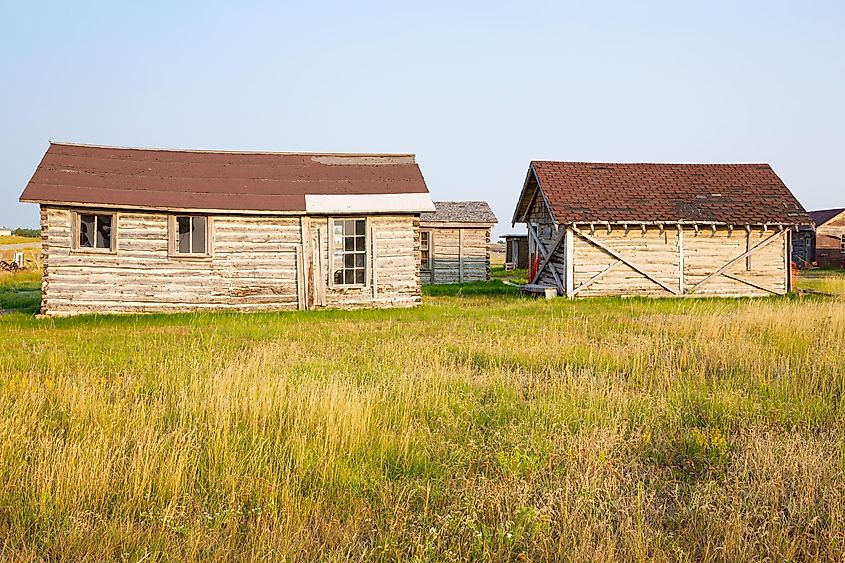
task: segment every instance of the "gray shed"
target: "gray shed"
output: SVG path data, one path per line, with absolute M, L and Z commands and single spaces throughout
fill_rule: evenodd
M 420 275 L 422 283 L 458 283 L 489 280 L 490 275 L 490 239 L 491 229 L 498 221 L 487 201 L 434 201 L 436 212 L 422 212 L 420 219 Z

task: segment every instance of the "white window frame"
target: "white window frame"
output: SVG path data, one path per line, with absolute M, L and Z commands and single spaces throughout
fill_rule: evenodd
M 845 254 L 845 234 L 841 234 L 843 235 L 840 235 L 840 252 L 841 254 Z
M 330 218 L 328 222 L 329 266 L 328 278 L 329 287 L 346 288 L 365 288 L 369 287 L 371 268 L 370 262 L 371 258 L 370 246 L 371 242 L 370 225 L 367 217 L 353 216 L 351 217 L 342 217 Z M 337 283 L 335 280 L 335 270 L 336 272 L 335 257 L 336 249 L 334 232 L 336 223 L 350 220 L 359 221 L 364 221 L 364 264 L 363 268 L 364 274 L 364 283 Z M 359 255 L 362 251 L 352 251 L 340 250 L 345 257 L 347 252 L 351 252 Z M 345 266 L 341 266 L 341 270 L 346 270 Z
M 71 228 L 72 242 L 72 248 L 73 252 L 86 253 L 115 254 L 117 246 L 117 234 L 118 214 L 114 212 L 108 212 L 92 210 L 76 210 L 71 213 L 72 229 Z M 94 242 L 96 246 L 96 236 L 98 217 L 107 216 L 111 217 L 111 227 L 109 247 L 93 247 L 80 246 L 81 230 L 81 221 L 83 215 L 92 215 L 95 217 L 94 230 L 95 237 Z
M 213 237 L 214 233 L 212 217 L 207 215 L 195 213 L 179 213 L 168 216 L 168 253 L 171 258 L 188 259 L 207 259 L 212 257 L 213 253 Z M 194 252 L 184 253 L 179 251 L 178 240 L 178 226 L 177 219 L 180 217 L 190 217 L 192 223 L 194 218 L 199 217 L 203 217 L 206 223 L 205 246 L 204 252 Z

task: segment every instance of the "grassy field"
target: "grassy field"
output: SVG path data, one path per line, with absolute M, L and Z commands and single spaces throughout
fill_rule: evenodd
M 143 560 L 147 561 L 260 560 L 774 561 L 842 560 L 845 555 L 845 277 L 827 274 L 800 282 L 828 294 L 752 300 L 602 299 L 576 301 L 525 299 L 501 282 L 427 289 L 423 307 L 412 310 L 270 314 L 199 314 L 37 320 L 38 278 L 28 274 L 0 282 L 0 424 L 0 559 Z
M 16 236 L 2 235 L 0 238 L 0 245 L 11 244 L 32 243 L 33 245 L 37 245 L 41 243 L 41 238 L 36 238 Z

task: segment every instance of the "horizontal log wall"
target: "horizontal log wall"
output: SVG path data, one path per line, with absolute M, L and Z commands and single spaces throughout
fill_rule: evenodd
M 703 296 L 761 296 L 772 294 L 761 287 L 766 287 L 776 293 L 786 293 L 786 258 L 787 246 L 783 234 L 760 228 L 753 228 L 749 237 L 743 228 L 735 229 L 719 228 L 714 232 L 709 228 L 697 230 L 685 228 L 683 234 L 683 294 Z M 644 233 L 638 226 L 627 233 L 618 226 L 609 233 L 602 228 L 590 234 L 589 228 L 582 231 L 658 280 L 680 292 L 681 247 L 677 227 L 667 227 L 662 234 L 657 227 L 648 227 Z M 627 264 L 621 263 L 579 291 L 576 296 L 623 295 L 669 296 L 674 294 Z M 576 290 L 619 260 L 605 250 L 576 235 L 574 237 L 573 289 Z M 727 269 L 725 273 L 750 281 L 759 288 L 720 274 L 711 278 L 698 287 L 699 283 L 735 258 L 772 235 L 779 237 L 751 254 L 748 269 L 743 258 Z M 564 271 L 562 252 L 557 252 L 554 258 L 559 271 Z M 553 286 L 544 276 L 543 282 Z
M 407 307 L 421 304 L 421 294 L 418 259 L 419 253 L 418 218 L 410 215 L 373 216 L 368 219 L 368 227 L 375 242 L 374 270 L 372 257 L 373 241 L 368 237 L 367 286 L 348 288 L 330 284 L 333 269 L 329 254 L 329 219 L 325 217 L 310 217 L 312 258 L 309 265 L 313 272 L 314 286 L 311 297 L 318 307 L 323 301 L 327 307 L 336 308 L 381 307 Z
M 489 279 L 490 273 L 490 230 L 486 228 L 431 228 L 432 246 L 432 282 L 437 284 L 485 281 Z
M 295 309 L 297 305 L 297 281 L 295 267 L 295 247 L 299 242 L 298 219 L 222 216 L 213 217 L 214 248 L 212 257 L 176 257 L 168 255 L 168 216 L 164 214 L 120 212 L 116 214 L 116 253 L 104 253 L 72 249 L 71 214 L 70 210 L 47 208 L 42 212 L 42 228 L 45 234 L 45 274 L 43 283 L 42 312 L 54 315 L 100 312 L 161 312 L 196 311 L 220 308 L 251 310 Z
M 44 263 L 44 276 L 42 284 L 42 312 L 51 315 L 67 315 L 85 313 L 160 312 L 198 311 L 216 309 L 259 310 L 286 310 L 304 308 L 304 297 L 309 296 L 312 307 L 322 304 L 315 299 L 317 283 L 297 272 L 297 254 L 301 252 L 303 274 L 314 274 L 307 266 L 316 262 L 308 246 L 303 250 L 301 217 L 212 216 L 212 255 L 208 257 L 171 256 L 168 252 L 168 215 L 159 213 L 120 212 L 116 214 L 116 253 L 72 249 L 71 210 L 43 206 L 41 214 Z M 375 297 L 372 289 L 326 289 L 323 301 L 327 307 L 407 306 L 421 302 L 417 265 L 418 245 L 413 216 L 371 217 L 376 236 L 378 288 Z M 329 275 L 327 248 L 328 232 L 324 230 L 322 238 L 324 274 Z M 327 220 L 311 218 L 312 224 L 326 228 Z

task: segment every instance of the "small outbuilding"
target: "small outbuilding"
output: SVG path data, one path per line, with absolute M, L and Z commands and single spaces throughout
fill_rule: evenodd
M 510 270 L 515 268 L 520 269 L 527 269 L 529 264 L 528 251 L 528 234 L 508 234 L 501 237 L 505 243 L 505 269 Z
M 512 221 L 527 224 L 530 256 L 528 288 L 553 288 L 566 297 L 606 295 L 693 296 L 753 296 L 785 293 L 791 289 L 790 230 L 813 222 L 769 164 L 629 164 L 535 161 L 530 165 Z
M 447 283 L 458 283 L 489 280 L 490 276 L 490 248 L 491 230 L 498 220 L 486 201 L 434 201 L 435 212 L 422 212 L 420 219 L 420 249 L 419 260 L 422 283 L 442 284 Z
M 810 211 L 811 217 L 815 224 L 812 240 L 812 259 L 819 267 L 840 268 L 845 268 L 845 208 Z
M 42 313 L 49 315 L 91 313 L 203 311 L 216 309 L 269 310 L 414 306 L 421 302 L 419 267 L 419 213 L 435 210 L 414 154 L 268 153 L 124 148 L 52 143 L 21 196 L 21 201 L 39 203 L 43 244 Z

